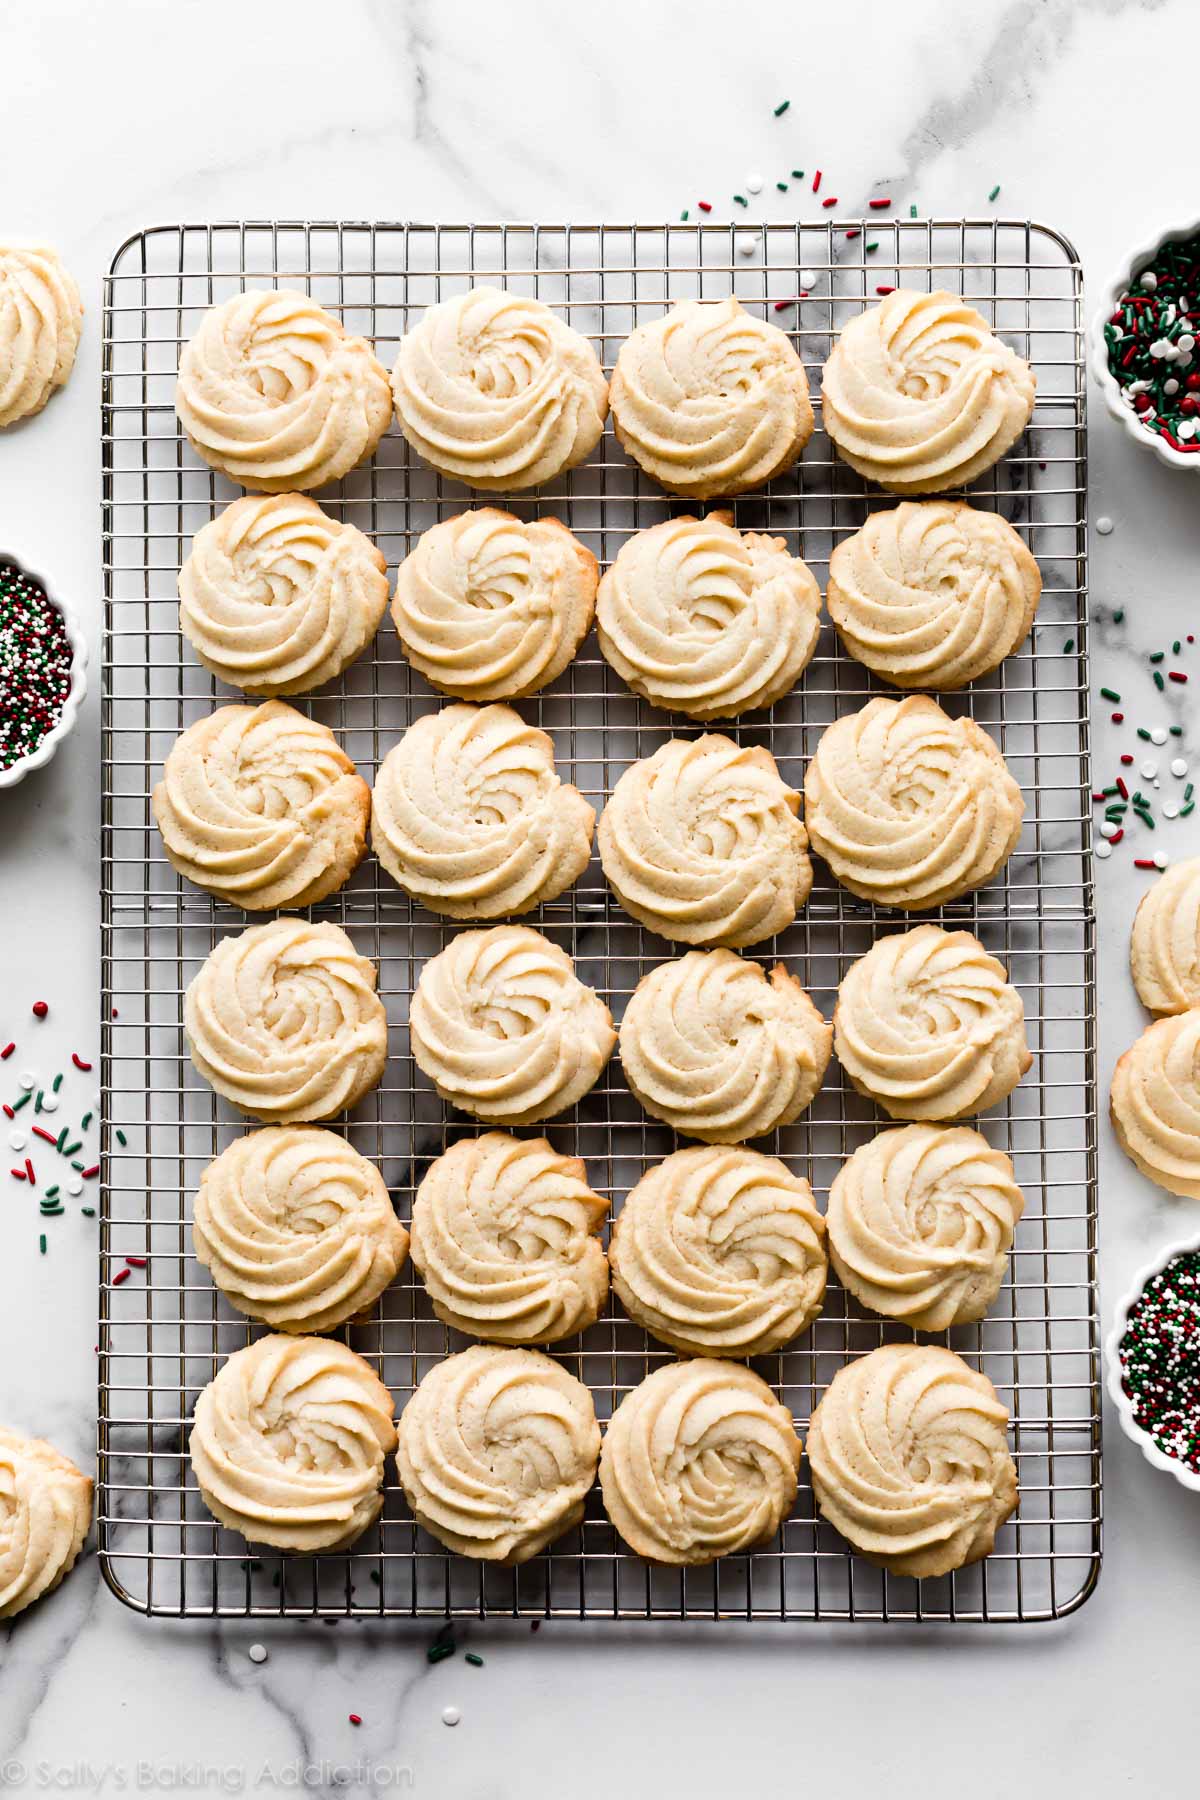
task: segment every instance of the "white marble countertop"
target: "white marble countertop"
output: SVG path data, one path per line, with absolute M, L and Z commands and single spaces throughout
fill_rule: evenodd
M 1129 244 L 1196 212 L 1194 111 L 1176 74 L 1200 51 L 1200 19 L 1191 0 L 1122 5 L 1120 0 L 912 0 L 901 10 L 862 0 L 827 6 L 671 4 L 365 0 L 269 7 L 224 0 L 11 1 L 0 16 L 6 158 L 0 226 L 56 242 L 85 291 L 86 335 L 71 386 L 38 420 L 0 440 L 0 542 L 51 574 L 95 639 L 100 616 L 98 408 L 100 277 L 120 239 L 147 222 L 226 217 L 663 218 L 707 191 L 721 213 L 748 170 L 781 161 L 774 103 L 790 95 L 785 156 L 824 165 L 850 211 L 883 181 L 901 207 L 982 213 L 997 181 L 1004 213 L 1052 221 L 1078 244 L 1093 289 Z M 0 1637 L 0 1787 L 163 1792 L 204 1776 L 205 1791 L 381 1792 L 405 1786 L 449 1800 L 513 1800 L 552 1785 L 574 1800 L 610 1793 L 715 1795 L 776 1789 L 782 1768 L 815 1794 L 863 1792 L 874 1779 L 897 1800 L 1002 1791 L 1169 1795 L 1194 1786 L 1195 1621 L 1200 1604 L 1197 1500 L 1149 1469 L 1113 1426 L 1106 1436 L 1106 1564 L 1096 1596 L 1066 1625 L 966 1633 L 849 1629 L 470 1628 L 487 1667 L 425 1664 L 426 1628 L 187 1628 L 146 1622 L 107 1595 L 91 1556 L 60 1593 Z M 44 993 L 54 1004 L 36 1045 L 42 1066 L 98 1048 L 97 703 L 93 692 L 80 730 L 48 771 L 0 799 L 0 1036 Z M 1090 437 L 1093 517 L 1110 514 L 1116 529 L 1091 547 L 1096 685 L 1149 689 L 1137 656 L 1198 624 L 1199 486 L 1136 452 L 1095 404 Z M 95 1267 L 89 1238 L 42 1259 L 24 1213 L 1 1212 L 0 1418 L 50 1436 L 87 1464 L 94 1440 Z M 1102 1309 L 1106 1313 L 1136 1267 L 1200 1213 L 1152 1189 L 1127 1164 L 1101 1126 Z M 1146 878 L 1120 855 L 1099 868 L 1102 1080 L 1145 1022 L 1126 975 L 1127 927 Z M 1200 814 L 1161 833 L 1174 856 L 1200 851 Z M 1098 772 L 1116 761 L 1105 706 L 1095 733 Z M 1192 689 L 1169 695 L 1198 742 Z M 769 184 L 756 216 L 794 217 Z M 245 1653 L 258 1636 L 271 1654 L 259 1667 Z M 463 1711 L 453 1732 L 440 1721 L 448 1703 Z

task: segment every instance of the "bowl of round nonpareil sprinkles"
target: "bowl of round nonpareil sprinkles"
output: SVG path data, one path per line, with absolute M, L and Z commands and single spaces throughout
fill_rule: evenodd
M 1168 1249 L 1138 1275 L 1128 1295 L 1119 1305 L 1106 1343 L 1107 1385 L 1125 1434 L 1138 1445 L 1148 1462 L 1174 1476 L 1184 1486 L 1200 1493 L 1200 1244 L 1194 1239 Z
M 1161 236 L 1133 253 L 1104 292 L 1091 332 L 1091 368 L 1110 413 L 1136 442 L 1153 451 L 1168 467 L 1200 471 L 1200 221 L 1195 221 Z
M 0 553 L 0 788 L 14 786 L 33 770 L 47 764 L 71 728 L 86 690 L 86 642 L 69 610 L 49 593 L 45 584 L 11 557 Z

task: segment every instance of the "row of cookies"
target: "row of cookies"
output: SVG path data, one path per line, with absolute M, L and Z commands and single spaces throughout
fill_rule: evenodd
M 453 704 L 419 718 L 384 757 L 370 791 L 330 730 L 278 700 L 255 707 L 224 706 L 188 728 L 171 749 L 151 801 L 167 855 L 179 874 L 247 912 L 310 905 L 341 888 L 365 855 L 369 819 L 374 851 L 390 876 L 414 899 L 449 919 L 484 920 L 519 915 L 564 893 L 590 863 L 596 814 L 583 795 L 556 772 L 552 739 L 505 705 Z M 665 938 L 697 945 L 746 946 L 786 929 L 812 891 L 810 843 L 849 892 L 884 906 L 913 910 L 941 905 L 989 882 L 1016 849 L 1025 812 L 1021 791 L 992 739 L 971 717 L 952 718 L 928 695 L 878 699 L 824 729 L 805 775 L 803 824 L 798 793 L 787 787 L 770 752 L 715 734 L 672 740 L 623 771 L 601 814 L 597 835 L 604 874 L 627 914 Z
M 432 686 L 459 699 L 482 702 L 529 697 L 564 673 L 596 617 L 600 652 L 633 690 L 656 706 L 705 722 L 768 707 L 792 689 L 813 657 L 819 633 L 820 593 L 811 571 L 778 537 L 736 530 L 729 512 L 673 518 L 629 536 L 602 579 L 594 556 L 553 516 L 527 522 L 494 508 L 480 508 L 444 520 L 421 535 L 400 566 L 391 612 L 406 657 Z M 340 674 L 372 640 L 388 599 L 383 552 L 352 525 L 337 523 L 301 494 L 241 498 L 197 533 L 179 577 L 181 628 L 206 668 L 228 683 L 264 699 L 308 691 Z M 995 669 L 1029 634 L 1041 590 L 1039 567 L 1020 537 L 1003 518 L 959 501 L 929 500 L 878 512 L 834 549 L 830 561 L 827 607 L 847 652 L 894 686 L 949 692 Z
M 1162 874 L 1140 902 L 1131 932 L 1130 962 L 1136 993 L 1155 1020 L 1115 1064 L 1109 1110 L 1117 1139 L 1136 1166 L 1155 1184 L 1180 1197 L 1200 1199 L 1200 858 L 1190 858 Z
M 616 1531 L 638 1555 L 655 1563 L 696 1566 L 770 1540 L 795 1503 L 802 1446 L 791 1414 L 762 1379 L 743 1364 L 698 1357 L 661 1366 L 626 1393 L 601 1435 L 589 1389 L 553 1358 L 533 1350 L 479 1343 L 438 1363 L 423 1377 L 395 1423 L 391 1395 L 367 1362 L 336 1339 L 276 1336 L 262 1338 L 231 1356 L 197 1400 L 189 1446 L 193 1471 L 205 1503 L 220 1522 L 255 1543 L 302 1552 L 348 1548 L 382 1512 L 385 1459 L 394 1452 L 400 1483 L 417 1522 L 453 1551 L 483 1561 L 520 1564 L 583 1520 L 586 1498 L 599 1472 L 602 1502 Z M 941 1575 L 986 1555 L 1017 1500 L 1017 1471 L 1007 1445 L 1008 1413 L 988 1378 L 945 1347 L 909 1344 L 881 1347 L 838 1371 L 812 1417 L 807 1446 L 817 1504 L 823 1516 L 861 1553 L 896 1574 Z
M 609 386 L 591 342 L 538 300 L 484 286 L 432 305 L 403 337 L 391 380 L 366 340 L 352 336 L 309 296 L 289 290 L 250 290 L 208 309 L 180 357 L 175 406 L 185 433 L 202 459 L 243 486 L 263 492 L 306 491 L 339 478 L 374 453 L 394 414 L 406 441 L 437 471 L 479 489 L 517 491 L 539 486 L 586 461 L 602 436 L 610 406 L 617 438 L 642 470 L 670 492 L 697 499 L 736 495 L 762 486 L 797 460 L 815 426 L 805 370 L 786 333 L 746 311 L 736 299 L 684 301 L 634 331 L 621 347 Z M 1008 451 L 1030 420 L 1036 395 L 1033 371 L 959 295 L 898 290 L 844 325 L 822 372 L 823 418 L 828 435 L 847 462 L 865 476 L 899 493 L 941 492 L 973 480 Z

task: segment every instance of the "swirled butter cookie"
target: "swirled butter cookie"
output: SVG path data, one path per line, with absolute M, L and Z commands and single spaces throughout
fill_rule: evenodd
M 172 747 L 152 796 L 154 813 L 170 863 L 181 875 L 228 903 L 252 911 L 311 906 L 343 885 L 365 855 L 371 792 L 328 728 L 280 701 L 270 701 L 256 707 L 234 705 L 221 708 L 187 729 Z
M 709 734 L 693 740 L 672 739 L 649 758 L 633 764 L 623 772 L 601 816 L 598 838 L 603 871 L 626 912 L 662 937 L 697 945 L 744 946 L 766 939 L 790 925 L 812 886 L 807 833 L 799 818 L 800 796 L 785 785 L 771 754 L 763 747 L 742 747 L 722 735 Z
M 1130 950 L 1131 971 L 1137 992 L 1147 1010 L 1159 1015 L 1177 1014 L 1200 1005 L 1200 857 L 1179 862 L 1160 875 L 1139 903 L 1132 928 Z
M 596 558 L 553 516 L 524 522 L 508 512 L 485 506 L 448 518 L 422 534 L 400 568 L 391 613 L 407 659 L 433 686 L 466 700 L 487 702 L 529 696 L 547 685 L 567 668 L 591 626 L 599 574 Z
M 815 1496 L 823 1517 L 861 1554 L 895 1574 L 921 1578 L 942 1575 L 990 1554 L 997 1531 L 1017 1506 L 1017 1472 L 1007 1444 L 1008 1412 L 989 1379 L 946 1348 L 931 1345 L 899 1344 L 880 1347 L 839 1370 L 812 1416 L 807 1445 Z
M 825 1227 L 806 1179 L 793 1175 L 782 1161 L 741 1147 L 704 1147 L 678 1151 L 648 1171 L 625 1199 L 615 1221 L 610 1248 L 613 1285 L 627 1313 L 650 1333 L 684 1355 L 748 1358 L 778 1349 L 807 1329 L 820 1312 L 826 1285 Z
M 880 937 L 868 953 L 851 965 L 841 984 L 834 1016 L 834 1049 L 855 1088 L 898 1119 L 951 1120 L 988 1109 L 1011 1093 L 1033 1062 L 1026 1041 L 1023 1003 L 1002 966 L 971 933 L 925 924 L 903 933 Z
M 762 486 L 795 461 L 811 436 L 814 422 L 805 370 L 785 332 L 745 311 L 736 297 L 718 301 L 684 300 L 658 319 L 637 328 L 621 347 L 611 385 L 612 418 L 619 442 L 646 473 L 671 492 L 695 499 L 736 495 Z
M 478 489 L 514 491 L 540 486 L 583 462 L 601 438 L 608 409 L 608 387 L 592 344 L 540 301 L 483 285 L 431 307 L 404 337 L 391 379 L 396 417 L 405 439 L 434 469 Z
M 388 376 L 367 340 L 349 335 L 338 321 L 306 294 L 287 290 L 251 290 L 209 308 L 180 356 L 175 406 L 186 436 L 203 460 L 243 487 L 265 492 L 307 491 L 337 480 L 373 454 L 392 417 Z
M 822 376 L 823 425 L 842 457 L 862 475 L 897 493 L 936 493 L 969 483 L 999 460 L 1025 430 L 1034 409 L 1036 379 L 1030 365 L 990 332 L 984 318 L 960 297 L 943 291 L 928 293 L 899 289 L 843 326 Z
M 808 1106 L 819 1089 L 832 1049 L 832 1030 L 795 977 L 779 963 L 770 972 L 726 949 L 690 953 L 651 971 L 639 983 L 626 1009 L 619 1035 L 621 1062 L 630 1087 L 646 1111 L 681 1133 L 712 1143 L 735 1144 L 793 1122 Z
M 1200 1008 L 1192 1008 L 1155 1021 L 1117 1062 L 1112 1081 L 1109 1110 L 1117 1139 L 1134 1164 L 1153 1182 L 1170 1192 L 1184 1197 L 1200 1199 Z
M 313 1127 L 269 1127 L 245 1135 L 226 1148 L 202 1174 L 193 1209 L 193 1239 L 196 1255 L 234 1307 L 280 1332 L 311 1333 L 327 1332 L 366 1312 L 390 1284 L 408 1254 L 408 1233 L 395 1215 L 387 1189 L 377 1168 L 334 1132 Z
M 204 666 L 226 683 L 263 698 L 307 692 L 329 682 L 347 667 L 373 638 L 387 604 L 386 557 L 360 530 L 330 518 L 314 501 L 294 492 L 267 496 L 243 496 L 197 533 L 179 576 L 180 626 Z
M 0 429 L 39 412 L 56 390 L 65 384 L 73 368 L 82 325 L 82 307 L 78 287 L 53 249 L 46 245 L 0 240 Z
M 605 658 L 633 690 L 655 705 L 701 720 L 725 718 L 773 704 L 792 688 L 812 657 L 819 635 L 820 592 L 804 561 L 790 555 L 784 539 L 734 530 L 731 513 L 714 512 L 701 519 L 679 516 L 629 537 L 600 583 L 597 616 L 599 646 Z
M 347 1548 L 375 1521 L 383 1506 L 384 1459 L 397 1446 L 391 1396 L 370 1365 L 342 1342 L 327 1337 L 269 1335 L 231 1355 L 197 1398 L 190 1438 L 191 1466 L 205 1504 L 218 1522 L 254 1543 L 304 1553 Z
M 74 1566 L 91 1525 L 93 1482 L 50 1443 L 0 1427 L 0 1620 L 15 1617 L 42 1596 L 53 1590 Z
M 384 868 L 405 891 L 435 912 L 463 920 L 498 918 L 525 912 L 559 895 L 579 877 L 590 860 L 595 814 L 576 787 L 561 781 L 555 769 L 552 740 L 507 706 L 455 704 L 417 720 L 385 758 L 377 774 L 373 795 L 372 845 Z
M 354 1105 L 382 1077 L 387 1055 L 387 1016 L 377 994 L 375 965 L 357 953 L 347 933 L 336 925 L 286 916 L 220 940 L 191 983 L 185 996 L 184 1019 L 193 1064 L 210 1085 L 238 1108 L 271 1124 L 325 1120 Z
M 871 1310 L 922 1331 L 938 1332 L 983 1318 L 1002 1286 L 1016 1225 L 1024 1211 L 1024 1199 L 1009 1158 L 970 1127 L 915 1124 L 882 1131 L 851 1155 L 831 1184 L 826 1220 L 830 1259 L 842 1285 Z
M 930 500 L 872 513 L 862 528 L 835 546 L 830 559 L 827 605 L 838 634 L 848 653 L 895 687 L 954 690 L 990 672 L 1017 649 L 1030 632 L 1041 591 L 1039 565 L 1013 527 L 1000 516 L 958 501 Z
M 789 1513 L 797 1491 L 801 1446 L 791 1415 L 757 1374 L 737 1362 L 698 1358 L 659 1367 L 623 1398 L 607 1428 L 601 1455 L 600 1476 L 605 1511 L 617 1532 L 636 1554 L 654 1563 L 701 1566 L 725 1555 L 747 1550 L 771 1538 Z
M 837 880 L 851 892 L 878 905 L 909 910 L 938 906 L 989 882 L 1007 862 L 1019 839 L 1024 812 L 1022 793 L 995 744 L 973 718 L 950 718 L 934 700 L 922 695 L 895 701 L 881 697 L 830 725 L 821 736 L 805 779 L 805 815 L 812 846 L 827 862 Z
M 458 1141 L 433 1163 L 416 1192 L 412 1217 L 412 1257 L 439 1318 L 453 1329 L 498 1343 L 525 1345 L 551 1343 L 584 1330 L 597 1319 L 608 1293 L 608 1264 L 599 1236 L 607 1214 L 607 1203 L 589 1188 L 583 1161 L 557 1153 L 545 1138 L 518 1139 L 500 1131 Z
M 594 1483 L 600 1448 L 600 1434 L 589 1389 L 552 1358 L 532 1349 L 480 1344 L 439 1362 L 421 1381 L 400 1416 L 397 1466 L 401 1484 L 417 1522 L 449 1549 L 475 1559 L 511 1564 L 524 1562 L 583 1520 L 585 1497 Z
M 422 969 L 409 1011 L 412 1054 L 443 1100 L 491 1124 L 518 1125 L 538 1122 L 571 1107 L 596 1084 L 617 1042 L 609 1009 L 597 994 L 580 982 L 566 953 L 531 928 L 510 925 L 461 933 Z

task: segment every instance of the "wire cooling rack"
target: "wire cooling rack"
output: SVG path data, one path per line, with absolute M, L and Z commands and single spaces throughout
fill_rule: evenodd
M 121 245 L 106 281 L 103 385 L 104 557 L 107 633 L 103 688 L 103 1088 L 98 1527 L 101 1564 L 115 1593 L 146 1614 L 190 1617 L 528 1615 L 568 1617 L 1020 1621 L 1063 1617 L 1092 1591 L 1100 1560 L 1100 1432 L 1095 1289 L 1096 1206 L 1095 1008 L 1087 705 L 1085 396 L 1079 259 L 1057 232 L 1025 221 L 872 219 L 803 225 L 539 226 L 258 223 L 157 226 Z M 255 1551 L 213 1522 L 196 1493 L 185 1451 L 195 1395 L 251 1333 L 191 1255 L 191 1199 L 206 1163 L 246 1127 L 192 1070 L 181 1030 L 182 992 L 213 944 L 248 921 L 172 873 L 153 828 L 149 791 L 177 734 L 231 694 L 202 670 L 177 631 L 176 576 L 194 532 L 237 494 L 185 445 L 172 405 L 178 354 L 208 305 L 250 285 L 303 287 L 393 362 L 401 335 L 426 306 L 480 280 L 537 295 L 590 337 L 607 369 L 629 331 L 681 298 L 737 296 L 790 334 L 808 369 L 814 400 L 833 332 L 889 284 L 959 289 L 1037 370 L 1037 404 L 1030 432 L 971 495 L 1011 519 L 1039 559 L 1045 584 L 1036 629 L 1018 654 L 947 707 L 972 712 L 997 739 L 1028 803 L 1022 840 L 1002 878 L 932 917 L 976 931 L 1022 991 L 1035 1064 L 1015 1094 L 982 1122 L 988 1138 L 1011 1154 L 1027 1200 L 1005 1285 L 988 1318 L 946 1340 L 991 1377 L 1010 1409 L 1022 1504 L 986 1563 L 922 1584 L 869 1567 L 816 1515 L 805 1462 L 794 1514 L 770 1546 L 699 1571 L 651 1569 L 621 1547 L 593 1491 L 581 1528 L 517 1571 L 452 1558 L 413 1524 L 391 1469 L 382 1521 L 351 1553 L 304 1560 Z M 322 907 L 377 964 L 392 1035 L 386 1078 L 343 1125 L 352 1143 L 381 1166 L 402 1218 L 432 1157 L 474 1126 L 448 1113 L 409 1056 L 405 1018 L 416 975 L 453 929 L 406 899 L 371 859 Z M 563 677 L 520 710 L 552 733 L 559 770 L 599 807 L 626 765 L 691 727 L 632 697 L 589 641 Z M 882 504 L 816 434 L 798 466 L 734 507 L 739 526 L 780 533 L 824 583 L 831 546 Z M 332 727 L 367 779 L 410 721 L 441 703 L 407 665 L 386 619 L 371 650 L 332 687 L 296 703 Z M 470 493 L 422 466 L 393 429 L 373 460 L 319 499 L 375 538 L 394 568 L 427 526 L 473 502 Z M 558 515 L 608 564 L 629 533 L 682 509 L 633 469 L 609 431 L 587 465 L 535 495 L 501 501 L 523 516 Z M 565 948 L 619 1017 L 638 978 L 673 952 L 622 915 L 594 862 L 575 888 L 528 919 Z M 843 973 L 877 936 L 912 923 L 853 899 L 818 864 L 812 897 L 794 927 L 753 954 L 787 962 L 828 1017 Z M 647 1166 L 676 1147 L 673 1134 L 641 1113 L 614 1058 L 600 1086 L 547 1135 L 586 1160 L 592 1184 L 618 1204 Z M 823 726 L 881 690 L 824 629 L 816 658 L 791 697 L 728 731 L 768 747 L 796 788 Z M 819 1395 L 845 1360 L 906 1333 L 866 1314 L 832 1281 L 821 1319 L 790 1348 L 755 1362 L 804 1428 Z M 421 1375 L 461 1342 L 437 1321 L 411 1269 L 345 1338 L 375 1365 L 401 1408 Z M 833 1068 L 808 1116 L 757 1147 L 785 1156 L 823 1198 L 842 1160 L 885 1121 Z M 602 1421 L 644 1373 L 669 1357 L 613 1306 L 593 1329 L 553 1351 L 590 1386 Z M 128 1256 L 146 1258 L 145 1274 L 117 1283 Z

